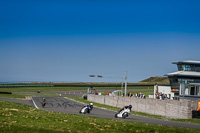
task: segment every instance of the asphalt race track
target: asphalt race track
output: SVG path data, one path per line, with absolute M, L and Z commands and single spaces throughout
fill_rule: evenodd
M 14 99 L 0 98 L 0 100 L 2 100 L 20 103 L 31 105 L 32 105 L 39 109 L 42 109 L 49 111 L 53 111 L 57 112 L 73 114 L 78 114 L 83 104 L 72 100 L 61 97 L 46 97 L 45 96 L 47 105 L 43 108 L 42 105 L 42 98 L 44 97 L 32 97 L 32 101 L 30 100 L 22 100 Z M 120 120 L 132 121 L 146 123 L 152 124 L 169 126 L 178 127 L 191 128 L 200 129 L 200 124 L 194 124 L 179 122 L 162 120 L 160 119 L 149 118 L 141 116 L 132 115 L 125 119 L 119 118 L 115 118 L 114 116 L 116 112 L 94 107 L 90 114 L 80 114 L 81 115 L 85 115 L 103 118 L 107 118 L 111 119 Z

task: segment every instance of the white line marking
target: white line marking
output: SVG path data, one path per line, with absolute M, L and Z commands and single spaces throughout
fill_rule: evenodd
M 33 101 L 34 106 L 38 109 L 39 109 L 37 105 L 36 106 L 35 102 L 31 96 L 31 100 Z

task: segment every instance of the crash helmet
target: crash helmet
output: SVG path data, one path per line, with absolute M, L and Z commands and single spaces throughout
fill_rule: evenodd
M 129 108 L 132 108 L 132 105 L 129 105 Z
M 90 105 L 93 105 L 93 103 L 90 103 Z
M 42 99 L 45 100 L 45 98 Z

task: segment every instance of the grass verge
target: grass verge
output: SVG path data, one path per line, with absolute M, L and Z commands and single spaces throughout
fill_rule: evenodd
M 58 96 L 53 92 L 60 92 L 75 91 L 84 90 L 85 92 L 87 91 L 87 87 L 15 87 L 11 88 L 0 88 L 0 92 L 12 92 L 12 94 L 0 94 L 0 97 L 15 98 L 25 98 L 25 96 Z M 152 87 L 142 86 L 132 86 L 128 88 L 129 92 L 133 93 L 135 95 L 136 92 L 141 92 L 148 96 L 148 94 L 153 94 L 153 90 Z M 116 89 L 122 89 L 118 87 L 95 87 L 98 93 L 99 92 L 103 92 L 101 93 L 105 95 L 108 93 L 108 89 L 110 91 L 118 90 Z M 42 93 L 37 93 L 39 91 Z
M 105 132 L 113 133 L 120 132 L 120 133 L 127 132 L 150 133 L 161 133 L 165 132 L 176 133 L 180 133 L 184 132 L 191 133 L 195 133 L 199 132 L 199 130 L 183 128 L 179 128 L 163 126 L 147 124 L 135 122 L 121 121 L 91 117 L 80 115 L 65 114 L 61 113 L 53 112 L 49 112 L 42 110 L 37 110 L 31 106 L 15 103 L 0 101 L 0 132 L 3 133 L 14 133 L 12 132 L 19 133 L 23 132 L 34 133 L 48 133 L 71 132 L 76 132 L 85 133 L 92 132 L 96 133 Z
M 0 97 L 7 98 L 17 98 L 24 99 L 26 97 L 24 95 L 12 94 L 0 94 Z
M 40 90 L 42 92 L 60 91 L 68 91 L 83 90 L 87 91 L 88 87 L 13 87 L 11 88 L 0 88 L 0 92 L 36 92 Z M 106 90 L 119 90 L 117 89 L 121 90 L 121 87 L 108 87 L 104 86 L 106 87 L 95 87 L 97 91 Z M 127 90 L 141 89 L 139 90 L 147 89 L 152 90 L 153 88 L 151 85 L 150 87 L 144 86 L 131 86 L 127 88 L 129 89 Z

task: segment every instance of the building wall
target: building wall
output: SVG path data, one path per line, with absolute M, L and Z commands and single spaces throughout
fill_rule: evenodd
M 198 101 L 193 101 L 182 99 L 184 100 L 168 100 L 150 99 L 143 99 L 139 98 L 131 97 L 105 96 L 101 96 L 89 94 L 88 97 L 88 101 L 90 101 L 98 103 L 112 106 L 116 107 L 120 107 L 120 108 L 126 105 L 130 105 L 131 104 L 133 108 L 131 109 L 134 111 L 147 113 L 157 115 L 159 115 L 171 118 L 188 119 L 192 118 L 192 110 L 196 110 Z

